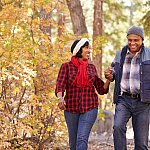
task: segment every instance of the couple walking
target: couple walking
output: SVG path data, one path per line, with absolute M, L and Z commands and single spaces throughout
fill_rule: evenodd
M 83 38 L 74 41 L 71 47 L 72 56 L 70 62 L 63 63 L 59 71 L 57 80 L 55 93 L 58 99 L 58 107 L 64 111 L 64 115 L 68 130 L 69 136 L 69 142 L 70 150 L 88 150 L 88 140 L 91 129 L 97 117 L 98 109 L 98 97 L 97 93 L 101 95 L 108 93 L 109 89 L 109 84 L 115 80 L 114 95 L 115 111 L 113 131 L 114 147 L 115 150 L 127 150 L 126 143 L 126 132 L 127 128 L 126 126 L 128 121 L 132 116 L 132 123 L 134 134 L 135 150 L 148 150 L 149 119 L 150 99 L 150 49 L 146 48 L 143 43 L 144 39 L 144 32 L 142 28 L 138 26 L 132 26 L 127 32 L 127 45 L 122 48 L 122 50 L 117 52 L 115 57 L 110 67 L 107 68 L 104 73 L 105 74 L 106 82 L 99 78 L 97 74 L 96 67 L 88 61 L 90 54 L 90 46 L 88 38 Z

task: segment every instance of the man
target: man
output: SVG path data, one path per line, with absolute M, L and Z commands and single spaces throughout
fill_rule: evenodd
M 148 144 L 149 124 L 149 120 L 150 98 L 150 49 L 144 47 L 143 40 L 144 42 L 144 32 L 142 28 L 137 26 L 132 26 L 127 33 L 127 44 L 122 50 L 117 52 L 116 56 L 112 64 L 112 70 L 110 67 L 105 70 L 105 77 L 110 80 L 115 80 L 114 97 L 114 103 L 116 104 L 114 121 L 114 125 L 113 129 L 114 129 L 113 135 L 114 139 L 114 146 L 115 150 L 127 150 L 126 141 L 126 130 L 127 130 L 126 126 L 128 121 L 132 116 L 132 123 L 134 134 L 135 150 L 148 150 Z

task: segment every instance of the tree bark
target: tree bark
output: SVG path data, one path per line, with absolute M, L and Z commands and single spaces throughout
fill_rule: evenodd
M 60 3 L 60 5 L 57 9 L 58 13 L 57 12 L 58 18 L 58 37 L 60 37 L 64 32 L 65 28 L 64 24 L 65 26 L 65 16 L 63 11 L 61 7 L 60 8 L 61 5 L 65 5 L 65 4 L 64 0 L 59 1 Z
M 73 27 L 73 31 L 75 35 L 79 36 L 84 34 L 87 33 L 88 33 L 85 21 L 85 16 L 84 18 L 82 7 L 80 1 L 81 0 L 67 0 L 67 3 L 70 14 Z
M 94 42 L 95 40 L 98 36 L 102 36 L 102 31 L 103 21 L 102 17 L 103 9 L 102 10 L 103 4 L 103 0 L 94 0 L 94 14 L 93 29 L 93 43 L 97 44 Z M 101 78 L 102 74 L 102 51 L 101 52 L 100 54 L 95 54 L 97 55 L 93 58 L 94 62 L 94 63 L 96 66 L 98 74 Z M 102 49 L 102 47 L 99 47 L 100 50 L 102 50 Z
M 40 19 L 46 20 L 50 20 L 52 15 L 52 12 L 47 13 L 45 9 L 41 6 L 40 13 Z M 49 26 L 44 26 L 41 22 L 40 29 L 44 34 L 49 34 L 50 38 L 51 36 L 51 24 L 47 25 Z
M 98 36 L 102 36 L 102 29 L 103 23 L 102 19 L 103 21 L 102 17 L 103 9 L 102 10 L 103 4 L 103 0 L 94 0 L 94 14 L 93 29 L 93 49 L 95 48 L 100 50 L 101 53 L 96 54 L 93 59 L 95 65 L 98 73 L 99 77 L 102 77 L 102 49 L 101 45 L 99 48 L 97 45 L 94 44 L 98 44 L 95 41 Z M 100 108 L 102 108 L 102 98 L 101 100 L 100 98 L 99 103 Z

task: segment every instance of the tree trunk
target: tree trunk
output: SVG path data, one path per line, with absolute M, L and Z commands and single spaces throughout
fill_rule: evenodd
M 47 13 L 45 9 L 41 6 L 40 13 L 40 19 L 43 20 L 41 19 L 46 20 L 50 20 L 51 18 L 52 12 Z M 51 24 L 47 25 L 49 26 L 44 26 L 41 22 L 40 29 L 44 34 L 49 34 L 50 38 L 51 36 Z
M 98 36 L 102 36 L 102 28 L 103 24 L 102 17 L 103 9 L 102 11 L 103 4 L 103 0 L 94 0 L 94 14 L 93 29 L 93 44 L 95 40 Z M 102 74 L 102 51 L 101 52 L 100 54 L 96 54 L 96 55 L 93 60 L 94 60 L 94 63 L 96 66 L 98 74 L 101 78 Z M 102 49 L 103 48 L 99 47 L 100 50 L 102 50 Z
M 133 18 L 134 14 L 133 16 L 134 9 L 133 4 L 131 1 L 130 12 L 130 26 L 134 25 L 133 24 Z
M 98 36 L 102 36 L 102 29 L 103 23 L 102 18 L 103 8 L 102 10 L 103 5 L 103 1 L 101 0 L 94 0 L 94 14 L 93 29 L 93 49 L 96 48 L 98 48 L 99 49 L 101 53 L 95 55 L 93 59 L 95 66 L 96 66 L 99 77 L 102 77 L 102 49 L 101 45 L 100 47 L 95 46 L 95 44 L 97 44 L 95 41 Z M 100 98 L 99 103 L 100 108 L 102 108 L 102 101 Z
M 69 8 L 72 23 L 73 27 L 73 30 L 74 34 L 78 36 L 83 34 L 88 33 L 85 21 L 85 16 L 84 18 L 82 7 L 80 1 L 81 0 L 67 0 L 68 10 Z
M 65 26 L 64 28 L 65 20 L 65 16 L 61 7 L 60 6 L 57 8 L 58 18 L 58 37 L 60 37 L 64 32 Z M 60 5 L 65 5 L 65 4 L 64 0 L 59 1 L 60 3 Z

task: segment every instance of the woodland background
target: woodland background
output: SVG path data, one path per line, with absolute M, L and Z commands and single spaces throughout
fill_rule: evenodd
M 0 149 L 19 149 L 24 150 L 28 149 L 32 150 L 63 149 L 67 140 L 67 131 L 62 112 L 57 108 L 57 99 L 54 94 L 55 84 L 59 68 L 63 62 L 70 60 L 71 54 L 70 47 L 74 39 L 82 37 L 88 37 L 93 48 L 93 52 L 90 60 L 96 65 L 99 76 L 104 80 L 103 71 L 110 65 L 116 51 L 126 44 L 126 32 L 131 25 L 139 25 L 143 27 L 145 31 L 145 46 L 150 47 L 150 0 L 62 0 L 0 0 Z M 112 103 L 113 83 L 111 83 L 110 92 L 105 96 L 99 96 L 100 110 L 99 115 L 101 119 L 105 119 L 102 113 L 102 109 L 113 111 Z

